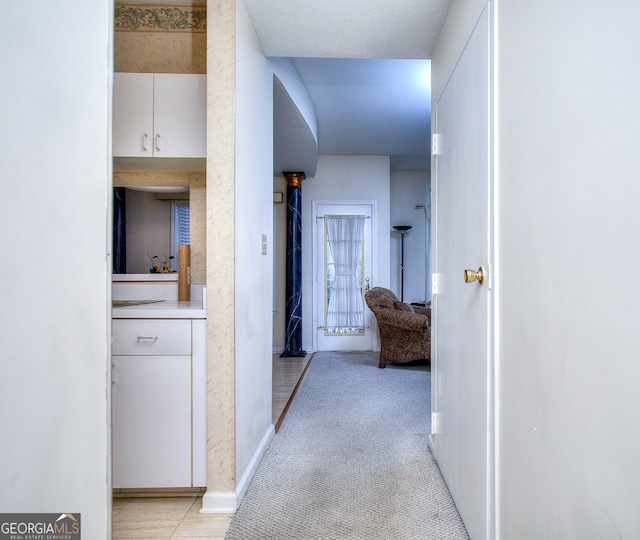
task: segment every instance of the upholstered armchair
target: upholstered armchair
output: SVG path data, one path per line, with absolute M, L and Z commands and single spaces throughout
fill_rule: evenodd
M 379 368 L 386 367 L 387 362 L 396 363 L 405 363 L 423 359 L 430 359 L 430 339 L 431 317 L 430 307 L 415 306 L 399 301 L 393 292 L 381 287 L 375 287 L 365 293 L 365 300 L 368 306 L 375 315 L 380 335 L 381 347 Z

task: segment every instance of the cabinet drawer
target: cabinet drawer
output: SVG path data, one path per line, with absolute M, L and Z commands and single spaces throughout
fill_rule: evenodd
M 113 319 L 113 336 L 112 355 L 191 355 L 191 320 Z

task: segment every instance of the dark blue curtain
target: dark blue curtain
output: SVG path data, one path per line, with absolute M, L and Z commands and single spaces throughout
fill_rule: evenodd
M 126 209 L 125 188 L 119 187 L 114 188 L 113 203 L 113 274 L 122 274 L 126 273 Z

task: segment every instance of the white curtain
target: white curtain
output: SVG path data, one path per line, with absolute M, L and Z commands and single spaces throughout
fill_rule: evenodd
M 329 247 L 333 259 L 335 272 L 327 312 L 326 326 L 330 328 L 335 327 L 364 327 L 364 308 L 358 273 L 358 269 L 362 254 L 365 220 L 365 216 L 325 216 L 326 227 Z

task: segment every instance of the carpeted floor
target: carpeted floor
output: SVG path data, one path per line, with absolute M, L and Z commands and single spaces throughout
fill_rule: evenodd
M 278 434 L 274 438 L 225 537 L 229 540 L 293 540 L 330 539 L 397 540 L 406 539 L 453 540 L 469 538 L 427 444 L 430 430 L 430 374 L 428 366 L 392 366 L 379 370 L 377 353 L 332 353 L 320 352 L 315 355 Z

